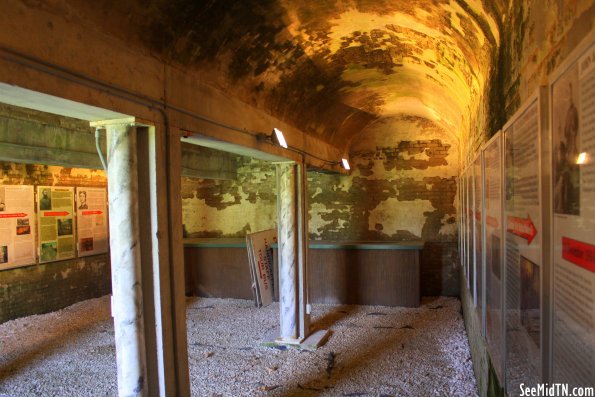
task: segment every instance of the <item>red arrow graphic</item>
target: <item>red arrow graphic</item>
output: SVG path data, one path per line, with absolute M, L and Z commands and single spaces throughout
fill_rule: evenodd
M 530 245 L 537 233 L 537 231 L 529 215 L 528 214 L 527 218 L 523 218 L 508 216 L 507 221 L 507 231 L 520 237 L 526 239 L 528 244 Z
M 59 212 L 44 212 L 44 216 L 65 216 L 69 215 L 69 212 L 63 211 Z
M 566 237 L 562 237 L 563 254 L 563 258 L 585 269 L 595 273 L 595 246 L 587 243 Z
M 25 213 L 11 213 L 9 214 L 0 214 L 0 218 L 16 218 L 25 217 L 28 215 Z
M 82 215 L 91 215 L 102 214 L 103 212 L 99 210 L 84 210 L 86 211 L 82 211 Z

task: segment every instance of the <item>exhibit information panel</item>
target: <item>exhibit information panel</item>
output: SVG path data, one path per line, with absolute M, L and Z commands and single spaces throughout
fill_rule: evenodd
M 502 328 L 502 276 L 503 272 L 502 265 L 502 184 L 502 144 L 501 135 L 499 132 L 488 144 L 484 150 L 484 192 L 485 202 L 484 213 L 485 237 L 484 241 L 486 265 L 485 269 L 486 291 L 486 334 L 488 345 L 495 369 L 500 380 L 503 381 L 502 353 L 503 349 Z
M 85 256 L 98 254 L 108 252 L 108 246 L 107 197 L 107 190 L 103 188 L 76 187 L 77 226 L 78 252 L 79 256 Z
M 468 273 L 467 246 L 466 238 L 467 234 L 466 229 L 467 220 L 466 187 L 466 175 L 464 171 L 459 180 L 460 185 L 461 201 L 461 206 L 460 210 L 461 218 L 460 232 L 461 246 L 461 253 L 463 273 L 465 278 L 467 277 Z
M 41 263 L 67 259 L 75 257 L 74 216 L 74 188 L 70 187 L 37 186 L 38 206 L 39 228 L 39 258 Z
M 475 278 L 475 302 L 479 313 L 481 314 L 482 308 L 482 280 L 483 274 L 482 233 L 483 233 L 482 226 L 482 186 L 483 184 L 482 179 L 481 154 L 478 155 L 473 164 L 474 174 L 474 233 L 475 239 L 474 246 L 475 258 L 474 256 Z
M 591 45 L 582 55 L 553 82 L 551 87 L 552 105 L 552 158 L 553 212 L 553 267 L 553 382 L 567 383 L 572 387 L 593 386 L 595 381 L 595 45 Z
M 33 186 L 13 185 L 4 185 L 0 187 L 0 270 L 23 265 L 32 264 L 36 263 L 36 245 L 35 240 L 36 226 L 34 192 Z
M 542 272 L 541 257 L 542 242 L 541 237 L 540 160 L 539 107 L 537 99 L 533 99 L 513 119 L 513 124 L 505 128 L 505 216 L 506 228 L 505 246 L 506 342 L 506 379 L 507 391 L 510 396 L 520 394 L 520 384 L 535 385 L 541 381 L 541 276 Z
M 473 167 L 468 167 L 466 184 L 467 188 L 467 247 L 468 269 L 467 285 L 469 287 L 472 299 L 474 296 L 474 268 L 473 245 L 474 241 L 473 230 L 473 218 L 474 220 L 473 199 L 474 195 L 473 188 Z

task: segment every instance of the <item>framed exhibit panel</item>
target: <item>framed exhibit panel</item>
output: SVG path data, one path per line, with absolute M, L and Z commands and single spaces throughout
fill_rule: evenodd
M 537 93 L 526 102 L 504 127 L 504 208 L 505 234 L 504 238 L 505 326 L 506 350 L 505 368 L 506 388 L 510 396 L 520 394 L 520 384 L 535 385 L 542 381 L 541 353 L 543 344 L 542 337 L 542 282 L 543 266 L 542 259 L 541 178 L 540 113 L 542 100 Z
M 464 261 L 462 253 L 463 253 L 463 245 L 464 245 L 462 232 L 463 228 L 463 212 L 462 214 L 463 207 L 462 200 L 463 202 L 462 183 L 462 174 L 459 174 L 457 180 L 457 215 L 458 213 L 457 222 L 458 230 L 457 236 L 458 240 L 459 260 L 459 264 L 464 275 Z
M 75 246 L 74 211 L 74 187 L 37 186 L 38 207 L 39 237 L 39 262 L 42 263 L 55 261 L 72 258 L 76 257 Z
M 36 232 L 36 221 L 34 191 L 33 186 L 15 185 L 2 185 L 0 188 L 0 270 L 12 268 L 36 263 L 36 244 L 35 240 Z
M 462 204 L 461 211 L 462 217 L 461 234 L 463 241 L 463 246 L 461 251 L 461 255 L 463 258 L 463 274 L 467 279 L 469 272 L 469 259 L 467 256 L 467 215 L 468 211 L 467 204 L 467 175 L 465 171 L 461 177 L 461 188 Z
M 550 90 L 551 104 L 552 184 L 553 231 L 552 310 L 552 382 L 568 383 L 570 387 L 592 386 L 595 379 L 595 38 L 593 32 L 573 53 L 551 78 Z
M 88 256 L 107 252 L 109 247 L 108 234 L 107 197 L 107 192 L 106 188 L 77 187 L 76 190 L 77 238 L 78 256 Z
M 474 275 L 474 202 L 474 188 L 473 167 L 472 165 L 468 168 L 466 177 L 467 197 L 467 252 L 468 266 L 467 283 L 475 306 Z
M 488 348 L 497 375 L 502 385 L 504 380 L 503 357 L 504 346 L 503 333 L 503 277 L 502 254 L 503 250 L 502 193 L 502 135 L 499 131 L 485 146 L 483 150 L 484 168 L 484 209 L 483 218 L 484 232 L 483 239 L 485 290 L 485 305 L 486 337 Z
M 460 252 L 463 274 L 464 277 L 467 278 L 468 272 L 467 245 L 467 226 L 467 204 L 466 177 L 466 173 L 464 170 L 459 179 L 461 199 L 461 205 L 460 212 L 461 216 L 460 233 L 461 247 Z
M 473 163 L 474 195 L 474 232 L 474 244 L 473 248 L 474 252 L 474 297 L 476 306 L 482 327 L 482 335 L 483 333 L 483 284 L 483 249 L 482 244 L 483 227 L 482 223 L 483 205 L 483 192 L 482 169 L 482 156 L 480 151 L 475 159 Z

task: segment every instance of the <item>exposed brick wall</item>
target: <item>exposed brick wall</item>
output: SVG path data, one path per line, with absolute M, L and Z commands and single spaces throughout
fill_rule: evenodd
M 57 310 L 80 301 L 97 297 L 110 293 L 111 286 L 109 256 L 105 254 L 88 257 L 62 261 L 1 271 L 0 276 L 0 323 L 13 319 L 29 315 L 46 313 Z

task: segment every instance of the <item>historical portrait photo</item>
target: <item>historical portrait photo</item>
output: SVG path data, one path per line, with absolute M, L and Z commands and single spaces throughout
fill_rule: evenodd
M 580 215 L 580 166 L 578 162 L 580 151 L 580 130 L 578 109 L 579 105 L 578 69 L 576 66 L 561 77 L 553 86 L 553 154 L 553 202 L 554 212 L 559 214 Z
M 78 209 L 81 210 L 88 209 L 87 198 L 87 192 L 85 191 L 79 191 L 78 198 Z
M 41 196 L 39 202 L 40 208 L 39 206 L 40 210 L 51 210 L 52 206 L 51 201 L 51 190 L 49 189 L 43 189 L 41 193 Z

